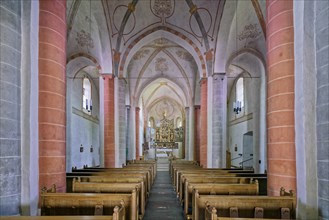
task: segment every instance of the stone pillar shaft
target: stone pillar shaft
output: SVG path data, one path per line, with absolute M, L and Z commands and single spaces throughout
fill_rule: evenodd
M 65 97 L 66 93 L 66 12 L 66 0 L 60 0 L 56 1 L 40 1 L 39 28 L 39 104 L 38 108 L 39 114 L 39 188 L 44 187 L 50 188 L 55 183 L 58 192 L 65 192 L 66 188 L 66 101 Z
M 139 154 L 139 144 L 140 140 L 139 139 L 140 133 L 139 129 L 140 125 L 140 109 L 141 108 L 137 107 L 135 109 L 135 124 L 136 128 L 135 126 L 136 138 L 136 153 L 135 151 L 136 160 L 139 160 L 140 155 Z
M 201 97 L 200 116 L 200 164 L 204 166 L 203 167 L 207 168 L 207 137 L 208 139 L 207 130 L 208 132 L 207 125 L 207 109 L 208 111 L 207 104 L 207 100 L 208 84 L 208 80 L 205 78 L 204 78 L 200 81 L 201 91 Z
M 193 160 L 200 162 L 200 106 L 194 106 L 194 155 Z
M 103 76 L 104 80 L 104 164 L 106 168 L 110 168 L 115 167 L 115 121 L 114 114 L 115 116 L 114 107 L 114 102 L 115 104 L 114 95 L 114 78 L 110 75 Z
M 276 0 L 278 1 L 267 0 L 267 45 L 268 57 L 267 68 L 268 72 L 267 93 L 267 129 L 268 139 L 267 141 L 268 153 L 267 157 L 268 161 L 268 195 L 279 195 L 280 187 L 283 187 L 288 190 L 292 190 L 296 191 L 296 173 L 295 138 L 294 103 L 294 98 L 295 94 L 294 87 L 294 47 L 293 0 Z

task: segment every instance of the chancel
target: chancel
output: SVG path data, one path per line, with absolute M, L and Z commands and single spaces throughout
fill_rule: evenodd
M 329 0 L 89 0 L 0 0 L 0 172 L 0 219 L 87 219 L 91 220 L 112 219 L 116 220 L 183 219 L 282 219 L 329 220 L 329 33 Z

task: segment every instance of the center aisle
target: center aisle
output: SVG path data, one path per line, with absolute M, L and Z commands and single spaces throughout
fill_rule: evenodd
M 169 220 L 173 219 L 178 220 L 184 220 L 183 209 L 178 200 L 174 191 L 168 171 L 157 171 L 156 181 L 152 187 L 146 208 L 145 214 L 143 220 Z

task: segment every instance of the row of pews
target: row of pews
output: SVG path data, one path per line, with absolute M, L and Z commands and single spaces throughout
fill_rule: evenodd
M 225 168 L 217 168 L 205 169 L 198 165 L 195 161 L 177 160 L 171 160 L 169 170 L 173 185 L 179 199 L 183 208 L 186 219 L 201 220 L 217 220 L 234 219 L 238 220 L 257 219 L 296 219 L 296 199 L 293 192 L 287 192 L 281 187 L 281 196 L 266 196 L 267 182 L 266 174 L 257 174 L 252 170 L 244 170 L 241 168 L 235 168 L 231 169 Z
M 157 169 L 156 161 L 147 160 L 149 161 L 128 161 L 126 165 L 121 168 L 111 168 L 89 167 L 86 166 L 82 169 L 73 168 L 71 172 L 66 175 L 67 191 L 66 193 L 57 192 L 55 185 L 48 189 L 43 187 L 40 200 L 41 208 L 41 216 L 33 217 L 11 217 L 5 218 L 11 220 L 48 219 L 59 220 L 74 219 L 97 220 L 137 220 L 142 219 L 145 213 L 146 202 L 149 195 L 152 184 L 154 183 Z

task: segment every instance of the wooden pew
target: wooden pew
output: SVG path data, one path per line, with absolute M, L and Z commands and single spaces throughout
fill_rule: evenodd
M 136 190 L 137 209 L 139 210 L 140 218 L 144 217 L 145 211 L 145 205 L 146 203 L 145 196 L 144 192 L 141 191 L 141 183 L 115 183 L 93 182 L 81 182 L 81 181 L 80 177 L 79 179 L 75 179 L 73 182 L 72 189 L 73 192 L 84 193 L 130 193 L 134 190 Z
M 183 164 L 177 163 L 179 164 L 170 164 L 169 167 L 169 171 L 170 177 L 174 178 L 173 177 L 174 169 L 177 168 L 197 168 L 195 169 L 200 168 L 200 169 L 202 168 L 199 164 L 195 163 L 181 163 Z
M 136 173 L 138 172 L 143 173 L 145 171 L 152 186 L 155 178 L 153 176 L 153 172 L 151 168 L 135 167 L 127 168 L 129 167 L 121 168 L 104 168 L 98 167 L 100 168 L 91 168 L 77 169 L 73 169 L 72 172 L 80 172 L 97 173 L 101 172 L 106 173 L 123 173 L 124 170 L 124 173 L 130 172 L 131 173 Z
M 186 174 L 190 173 L 191 174 L 207 174 L 211 175 L 218 174 L 222 174 L 220 175 L 231 173 L 229 174 L 242 173 L 253 173 L 253 170 L 227 170 L 223 168 L 210 168 L 208 169 L 174 169 L 174 185 L 176 186 L 176 190 L 178 190 L 178 187 L 180 183 L 180 177 L 183 173 Z
M 103 172 L 99 171 L 93 172 L 79 172 L 75 171 L 71 173 L 66 173 L 66 176 L 69 177 L 74 177 L 81 176 L 79 177 L 86 176 L 101 176 L 118 177 L 116 178 L 125 177 L 140 177 L 142 176 L 146 183 L 146 187 L 147 191 L 148 194 L 152 185 L 152 182 L 149 175 L 148 171 L 142 171 L 136 170 L 138 171 L 125 170 L 124 173 L 122 169 L 120 170 L 115 170 Z
M 288 215 L 288 219 L 292 219 L 296 218 L 296 198 L 293 196 L 237 196 L 215 195 L 200 195 L 195 189 L 192 211 L 193 220 L 205 219 L 205 211 L 200 211 L 206 209 L 207 206 L 211 210 L 217 209 L 216 213 L 217 217 L 233 217 L 254 218 L 255 214 L 260 215 L 262 212 L 263 218 L 281 219 L 282 216 Z M 214 215 L 210 218 L 217 219 Z
M 257 180 L 259 184 L 259 195 L 267 195 L 267 177 L 260 177 L 251 175 L 243 177 L 238 177 L 241 175 L 237 174 L 233 174 L 217 175 L 212 175 L 210 176 L 206 174 L 182 174 L 181 177 L 180 183 L 178 187 L 178 191 L 176 192 L 180 199 L 181 201 L 186 191 L 186 180 L 188 179 L 196 183 L 199 182 L 213 182 L 210 180 L 206 180 L 209 179 L 219 178 L 220 179 L 216 181 L 219 182 L 225 182 L 223 178 L 227 178 L 231 179 L 230 181 L 225 183 L 250 183 L 250 179 Z
M 155 164 L 145 163 L 147 164 L 141 163 L 134 163 L 132 164 L 128 164 L 125 166 L 122 167 L 125 168 L 141 168 L 150 169 L 152 170 L 153 182 L 155 181 L 156 173 L 156 166 L 153 165 Z
M 224 174 L 218 174 L 220 175 L 215 174 L 211 175 L 207 174 L 182 174 L 180 178 L 179 184 L 176 191 L 178 197 L 182 200 L 182 199 L 184 196 L 185 191 L 184 190 L 186 187 L 186 181 L 187 179 L 192 180 L 190 179 L 197 180 L 201 178 L 205 181 L 207 182 L 206 179 L 223 178 L 228 178 L 231 180 L 227 181 L 223 180 L 225 179 L 220 179 L 216 182 L 229 183 L 248 183 L 251 181 L 245 182 L 236 182 L 238 181 L 242 181 L 245 179 L 251 180 L 249 179 L 251 178 L 246 178 L 230 179 L 236 176 L 233 174 L 226 173 Z
M 126 164 L 128 165 L 129 164 L 152 164 L 154 167 L 155 172 L 157 169 L 157 164 L 156 160 L 127 160 Z
M 124 205 L 126 213 L 125 218 L 127 220 L 132 219 L 137 220 L 138 216 L 136 198 L 136 192 L 134 189 L 131 194 L 125 194 L 91 193 L 49 193 L 45 192 L 41 193 L 41 215 L 96 215 L 113 215 L 114 207 L 117 206 Z
M 259 190 L 259 186 L 257 180 L 255 181 L 249 180 L 249 183 L 225 183 L 226 180 L 228 182 L 232 180 L 234 181 L 236 179 L 229 179 L 223 178 L 222 182 L 202 183 L 187 183 L 186 186 L 186 192 L 184 198 L 184 212 L 187 216 L 192 214 L 190 210 L 192 209 L 193 193 L 197 189 L 200 195 L 210 195 L 214 194 L 219 195 L 258 195 Z
M 138 177 L 114 176 L 116 177 L 110 176 L 87 176 L 83 177 L 67 177 L 67 182 L 70 181 L 71 181 L 71 185 L 70 183 L 71 188 L 67 188 L 67 192 L 72 192 L 72 189 L 73 181 L 75 178 L 81 182 L 85 182 L 104 183 L 137 183 L 141 185 L 140 191 L 143 196 L 144 199 L 147 200 L 147 196 L 146 183 L 142 176 Z

